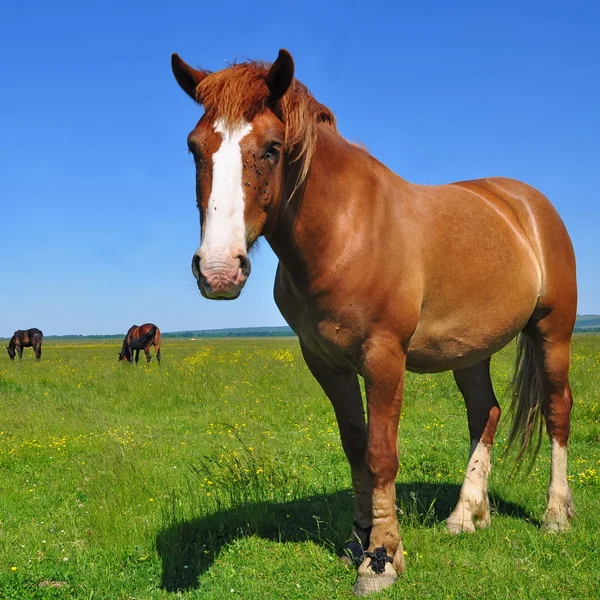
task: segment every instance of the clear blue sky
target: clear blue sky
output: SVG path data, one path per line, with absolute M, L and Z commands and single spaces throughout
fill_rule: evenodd
M 190 329 L 284 324 L 272 300 L 272 284 L 276 260 L 265 242 L 253 260 L 252 275 L 241 298 L 234 302 L 213 302 L 200 298 L 189 265 L 199 241 L 193 163 L 186 151 L 186 137 L 202 112 L 178 87 L 170 72 L 170 55 L 174 50 L 189 62 L 215 71 L 237 58 L 274 59 L 280 46 L 292 51 L 299 77 L 336 114 L 342 134 L 365 144 L 374 155 L 410 182 L 435 183 L 494 175 L 512 176 L 536 186 L 554 202 L 572 235 L 578 260 L 580 313 L 600 313 L 600 34 L 600 3 L 596 0 L 572 2 L 299 2 L 56 2 L 13 2 L 3 5 L 0 34 L 0 224 L 3 236 L 0 263 L 0 336 L 11 335 L 15 328 L 39 327 L 47 334 L 124 332 L 130 324 L 153 321 L 166 331 Z

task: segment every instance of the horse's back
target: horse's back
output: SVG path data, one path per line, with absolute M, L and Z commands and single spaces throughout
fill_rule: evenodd
M 570 239 L 564 224 L 555 208 L 546 196 L 536 189 L 525 183 L 514 179 L 495 177 L 483 179 L 458 182 L 449 185 L 460 187 L 477 195 L 485 202 L 495 206 L 498 210 L 504 212 L 508 219 L 512 219 L 515 225 L 524 232 L 542 263 L 551 248 L 548 247 L 548 237 L 554 241 L 549 245 L 567 257 L 574 267 L 574 256 Z
M 145 323 L 139 327 L 139 335 L 142 336 L 148 334 L 150 334 L 155 335 L 158 330 L 158 328 L 155 324 L 151 323 Z
M 545 305 L 559 303 L 569 307 L 573 315 L 573 324 L 575 319 L 576 305 L 576 270 L 574 250 L 566 228 L 557 211 L 548 198 L 536 189 L 522 182 L 506 178 L 491 178 L 453 184 L 476 191 L 498 206 L 503 204 L 513 212 L 515 225 L 522 230 L 538 260 L 542 278 L 540 293 L 540 302 Z
M 149 339 L 153 344 L 155 338 L 160 336 L 160 332 L 157 326 L 152 323 L 145 323 L 140 326 L 135 325 L 130 328 L 126 336 L 128 343 L 136 346 L 142 343 L 147 343 Z
M 417 201 L 423 202 L 425 215 L 419 225 L 411 224 L 416 231 L 414 239 L 422 239 L 422 260 L 423 297 L 419 322 L 410 344 L 409 361 L 415 370 L 444 370 L 464 367 L 482 360 L 502 347 L 524 328 L 542 303 L 565 313 L 565 320 L 574 322 L 576 306 L 575 269 L 572 246 L 564 225 L 553 206 L 541 193 L 526 184 L 511 179 L 492 178 L 460 182 L 429 188 L 417 186 Z

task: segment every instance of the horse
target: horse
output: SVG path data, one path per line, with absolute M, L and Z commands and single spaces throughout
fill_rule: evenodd
M 36 360 L 41 360 L 43 336 L 42 331 L 36 328 L 32 328 L 27 330 L 19 330 L 15 331 L 7 346 L 6 346 L 8 354 L 11 360 L 13 361 L 17 352 L 21 361 L 24 347 L 32 347 L 36 356 Z
M 344 450 L 350 465 L 355 502 L 355 517 L 346 553 L 358 566 L 354 593 L 361 596 L 390 586 L 406 568 L 395 505 L 395 481 L 398 469 L 398 429 L 406 371 L 433 373 L 451 370 L 466 405 L 470 445 L 467 468 L 456 506 L 445 523 L 450 533 L 471 532 L 490 525 L 488 486 L 491 450 L 501 411 L 490 378 L 490 357 L 517 337 L 517 356 L 512 392 L 510 446 L 517 447 L 516 464 L 535 457 L 541 442 L 544 422 L 551 444 L 551 473 L 543 528 L 553 531 L 566 530 L 574 513 L 567 475 L 567 448 L 573 399 L 569 384 L 570 344 L 575 321 L 577 296 L 574 253 L 569 236 L 555 208 L 543 194 L 521 181 L 496 177 L 429 186 L 411 183 L 391 171 L 363 147 L 346 141 L 337 130 L 335 115 L 294 78 L 294 60 L 283 48 L 273 64 L 251 61 L 231 65 L 214 73 L 189 66 L 176 54 L 172 55 L 172 71 L 179 85 L 205 112 L 186 140 L 196 166 L 196 202 L 200 213 L 201 243 L 191 262 L 200 292 L 207 299 L 237 299 L 250 274 L 249 249 L 262 234 L 279 259 L 274 286 L 275 301 L 285 320 L 297 334 L 304 360 L 333 405 Z M 358 375 L 365 380 L 367 421 L 364 413 Z
M 133 352 L 135 350 L 135 363 L 139 363 L 139 353 L 143 348 L 148 364 L 151 360 L 150 347 L 155 346 L 157 360 L 160 365 L 161 355 L 160 347 L 161 341 L 161 334 L 159 328 L 155 325 L 151 323 L 147 323 L 141 326 L 133 325 L 128 331 L 123 341 L 122 348 L 118 354 L 119 356 L 118 361 L 126 360 L 133 364 L 134 359 Z

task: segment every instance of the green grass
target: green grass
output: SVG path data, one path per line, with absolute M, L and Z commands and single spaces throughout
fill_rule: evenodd
M 22 362 L 11 363 L 5 355 L 0 362 L 0 599 L 89 598 L 97 599 L 206 598 L 280 599 L 285 598 L 350 598 L 355 573 L 336 560 L 353 519 L 348 467 L 339 440 L 333 410 L 302 362 L 295 339 L 230 339 L 222 340 L 165 340 L 162 366 L 117 364 L 118 342 L 45 342 L 43 360 L 37 364 L 28 349 Z M 500 429 L 491 480 L 492 524 L 488 530 L 456 537 L 446 534 L 443 523 L 456 501 L 467 458 L 468 444 L 465 410 L 451 375 L 409 376 L 400 428 L 399 515 L 408 573 L 379 598 L 588 598 L 597 596 L 600 567 L 600 336 L 582 335 L 575 338 L 571 377 L 575 400 L 569 472 L 577 514 L 572 531 L 560 536 L 540 533 L 549 472 L 549 448 L 546 442 L 531 474 L 511 480 L 512 460 L 502 458 L 508 424 Z M 493 360 L 494 381 L 501 401 L 513 368 L 511 348 Z

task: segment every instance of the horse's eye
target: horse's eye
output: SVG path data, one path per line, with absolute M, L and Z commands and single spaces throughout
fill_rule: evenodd
M 196 143 L 192 141 L 188 141 L 188 154 L 192 154 L 197 167 L 201 166 L 204 161 L 201 153 L 198 149 L 198 147 Z
M 263 158 L 275 164 L 278 162 L 280 156 L 281 148 L 281 143 L 277 142 L 271 142 L 267 147 L 263 155 Z

